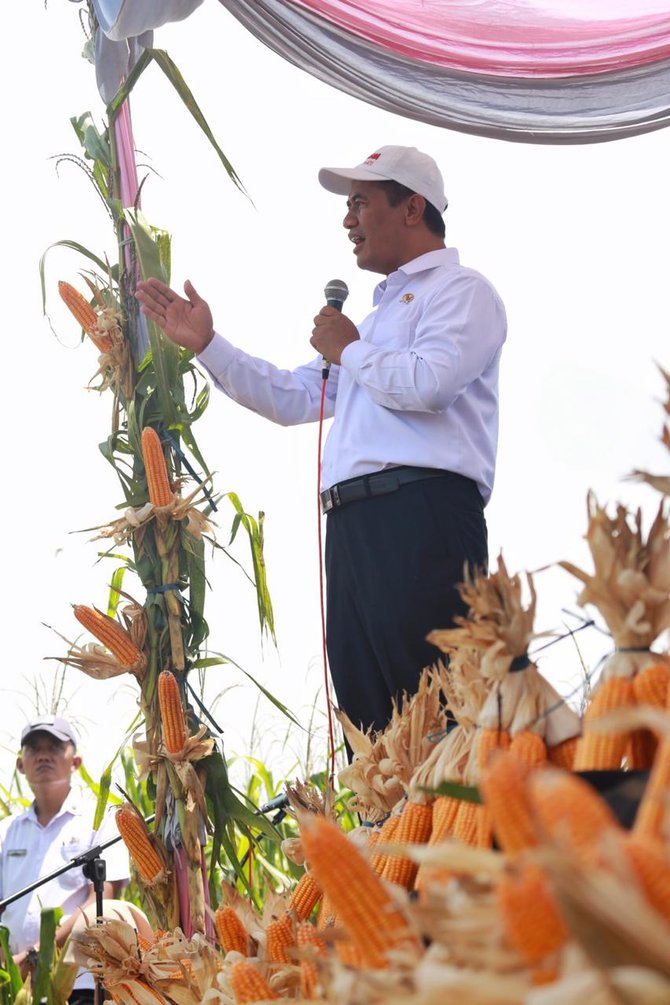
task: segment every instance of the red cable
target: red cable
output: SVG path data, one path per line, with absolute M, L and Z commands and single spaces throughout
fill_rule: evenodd
M 323 550 L 322 541 L 322 518 L 320 501 L 321 475 L 322 439 L 327 381 L 327 374 L 322 381 L 319 422 L 318 443 L 317 474 L 318 535 L 320 606 L 322 637 L 322 653 L 324 677 L 324 686 L 327 708 L 328 733 L 330 766 L 329 779 L 331 787 L 334 783 L 335 767 L 335 747 L 333 717 L 330 696 L 330 690 L 327 655 L 324 589 Z

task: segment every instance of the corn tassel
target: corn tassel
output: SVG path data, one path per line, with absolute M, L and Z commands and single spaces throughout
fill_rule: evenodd
M 218 940 L 224 953 L 235 951 L 246 957 L 249 953 L 249 936 L 242 922 L 234 909 L 229 905 L 221 905 L 214 914 L 214 922 Z
M 160 438 L 154 428 L 147 426 L 142 430 L 141 441 L 141 446 L 146 475 L 149 498 L 152 504 L 158 508 L 166 507 L 172 502 L 174 495 L 169 481 L 166 463 Z
M 158 840 L 155 836 L 151 835 L 144 820 L 131 803 L 124 803 L 116 812 L 115 816 L 117 827 L 132 860 L 143 883 L 149 887 L 165 880 L 166 876 L 166 869 L 165 862 L 158 850 L 157 844 Z
M 670 737 L 664 737 L 659 743 L 650 774 L 638 807 L 633 827 L 633 832 L 637 837 L 667 844 L 670 836 Z
M 401 947 L 418 954 L 420 946 L 417 938 L 411 931 L 407 920 L 384 883 L 372 870 L 363 855 L 334 822 L 322 816 L 311 816 L 302 823 L 301 834 L 305 854 L 317 882 L 331 901 L 339 919 L 360 952 L 366 966 L 380 968 L 387 965 L 389 952 Z
M 310 872 L 305 872 L 300 878 L 289 899 L 288 906 L 289 911 L 294 911 L 298 921 L 303 922 L 309 917 L 321 897 L 321 890 Z
M 235 962 L 230 968 L 228 975 L 228 980 L 236 1005 L 249 1005 L 259 1001 L 274 1000 L 279 997 L 271 988 L 268 983 L 256 967 L 249 961 L 244 959 Z
M 120 665 L 129 669 L 137 669 L 143 666 L 145 661 L 143 653 L 132 640 L 129 634 L 117 621 L 96 609 L 81 605 L 73 605 L 74 614 L 79 623 L 98 639 L 112 654 Z
M 536 865 L 526 864 L 521 868 L 505 871 L 496 884 L 496 903 L 503 923 L 506 941 L 529 964 L 536 965 L 561 948 L 568 938 L 568 931 L 556 904 L 547 876 Z
M 165 670 L 158 675 L 158 699 L 160 712 L 163 742 L 168 753 L 174 754 L 184 750 L 188 736 L 188 731 L 178 682 L 175 676 L 171 671 Z
M 527 787 L 527 780 L 530 770 L 529 766 L 516 757 L 510 747 L 510 751 L 501 751 L 490 762 L 483 774 L 480 783 L 480 790 L 491 817 L 493 831 L 498 847 L 511 857 L 537 844 L 534 822 Z
M 591 770 L 620 770 L 628 740 L 628 733 L 624 731 L 606 733 L 593 731 L 591 727 L 599 718 L 612 711 L 634 705 L 633 678 L 611 677 L 600 684 L 585 712 L 583 719 L 583 732 L 577 746 L 573 770 L 577 772 Z
M 528 781 L 528 788 L 533 815 L 537 822 L 540 834 L 544 832 L 553 840 L 574 853 L 579 860 L 590 862 L 596 846 L 607 831 L 619 829 L 619 825 L 610 807 L 588 783 L 577 775 L 552 768 L 532 772 Z
M 274 920 L 266 926 L 266 947 L 267 957 L 270 961 L 288 964 L 294 962 L 293 957 L 289 952 L 295 945 L 294 921 L 288 913 L 279 918 Z
M 409 800 L 405 805 L 399 817 L 399 822 L 394 835 L 394 842 L 401 844 L 425 844 L 429 839 L 432 826 L 432 803 L 420 803 Z M 413 888 L 419 865 L 406 856 L 390 854 L 381 877 L 386 881 L 408 890 Z

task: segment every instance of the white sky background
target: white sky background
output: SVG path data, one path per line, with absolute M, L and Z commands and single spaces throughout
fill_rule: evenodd
M 601 145 L 562 147 L 505 143 L 451 132 L 397 117 L 345 96 L 283 61 L 252 38 L 215 0 L 207 0 L 187 21 L 158 30 L 154 43 L 172 55 L 256 205 L 238 193 L 157 66 L 149 68 L 133 93 L 132 109 L 138 160 L 156 169 L 143 188 L 143 208 L 150 222 L 173 233 L 173 284 L 190 277 L 212 306 L 217 328 L 247 350 L 290 368 L 312 357 L 308 337 L 328 279 L 344 278 L 351 290 L 346 310 L 355 321 L 366 314 L 377 276 L 357 271 L 342 223 L 343 201 L 318 187 L 317 172 L 322 165 L 353 165 L 384 143 L 412 144 L 434 155 L 444 170 L 448 197 L 447 242 L 495 283 L 507 306 L 510 330 L 501 373 L 501 428 L 497 482 L 488 512 L 491 563 L 502 549 L 509 571 L 533 570 L 566 558 L 591 568 L 584 542 L 587 491 L 592 488 L 600 501 L 642 507 L 647 527 L 659 503 L 657 492 L 621 480 L 634 467 L 668 471 L 668 456 L 659 443 L 664 387 L 654 361 L 669 367 L 670 269 L 667 131 Z M 4 415 L 3 567 L 4 671 L 0 782 L 8 781 L 20 728 L 35 709 L 35 688 L 44 707 L 59 667 L 43 658 L 65 652 L 65 645 L 43 622 L 73 640 L 79 630 L 70 603 L 105 605 L 113 563 L 96 564 L 97 547 L 76 530 L 104 523 L 122 498 L 115 476 L 96 448 L 109 431 L 111 399 L 84 390 L 97 365 L 94 347 L 78 344 L 78 332 L 60 306 L 57 280 L 74 281 L 86 264 L 72 252 L 54 251 L 47 258 L 48 305 L 61 340 L 56 340 L 41 312 L 38 259 L 48 244 L 68 237 L 117 260 L 111 225 L 81 170 L 49 158 L 79 151 L 68 117 L 91 110 L 99 123 L 104 114 L 91 67 L 80 58 L 79 6 L 62 0 L 15 3 L 2 42 L 4 109 L 3 181 L 5 362 L 1 372 Z M 317 427 L 281 429 L 236 406 L 218 393 L 194 431 L 222 491 L 235 490 L 250 513 L 266 511 L 266 556 L 280 651 L 259 642 L 253 589 L 222 554 L 208 559 L 210 644 L 242 665 L 307 723 L 312 702 L 323 722 L 316 504 Z M 67 712 L 78 725 L 87 766 L 94 775 L 111 758 L 133 716 L 137 692 L 132 683 L 96 682 L 68 669 L 63 694 Z M 226 756 L 250 752 L 257 692 L 236 669 L 209 669 L 204 693 L 225 733 Z M 286 735 L 286 721 L 261 699 L 252 750 L 280 774 L 306 755 L 306 733 Z M 577 581 L 554 568 L 537 576 L 538 630 L 562 627 L 564 606 L 576 612 Z M 582 672 L 574 644 L 568 640 L 549 649 L 539 668 L 566 694 Z M 609 639 L 589 628 L 578 636 L 583 659 L 592 668 L 610 648 Z M 325 746 L 320 736 L 312 749 L 312 770 L 324 767 Z M 225 542 L 232 514 L 223 504 L 219 512 L 220 540 Z M 248 562 L 242 541 L 235 554 Z

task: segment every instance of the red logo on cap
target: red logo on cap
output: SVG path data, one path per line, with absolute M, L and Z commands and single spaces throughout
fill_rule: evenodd
M 366 159 L 365 164 L 373 162 L 379 158 L 381 153 L 375 152 Z

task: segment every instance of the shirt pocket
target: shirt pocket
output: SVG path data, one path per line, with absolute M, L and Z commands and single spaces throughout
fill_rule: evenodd
M 62 845 L 60 854 L 64 864 L 80 856 L 89 850 L 92 846 L 90 842 L 72 841 Z M 59 877 L 59 882 L 62 886 L 73 890 L 79 888 L 87 882 L 80 866 L 69 869 Z
M 380 317 L 371 334 L 368 341 L 379 349 L 386 349 L 394 351 L 409 351 L 414 341 L 416 324 L 414 318 L 396 314 L 394 317 Z

